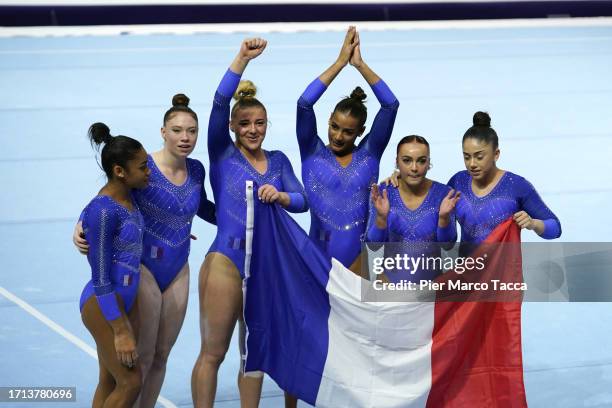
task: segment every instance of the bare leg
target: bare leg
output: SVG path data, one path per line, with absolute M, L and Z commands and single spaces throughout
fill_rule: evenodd
M 153 359 L 152 364 L 145 377 L 140 398 L 140 408 L 154 407 L 162 386 L 165 377 L 167 361 L 171 350 L 176 341 L 184 321 L 188 302 L 189 282 L 189 265 L 186 263 L 178 274 L 168 287 L 161 294 L 161 315 L 159 318 L 159 323 Z
M 239 372 L 238 375 L 238 384 L 241 404 L 241 408 L 257 408 L 260 400 L 263 381 L 263 373 L 252 373 L 246 376 Z M 239 343 L 241 356 L 245 354 L 246 329 L 241 313 L 239 321 L 239 332 L 240 336 Z
M 96 343 L 100 369 L 100 379 L 104 380 L 105 384 L 98 384 L 93 402 L 96 407 L 128 408 L 132 406 L 138 397 L 141 385 L 141 378 L 140 369 L 138 365 L 130 369 L 119 362 L 114 345 L 114 333 L 99 308 L 96 298 L 92 296 L 85 304 L 82 311 L 82 319 L 86 327 L 92 335 Z M 134 334 L 137 338 L 138 319 L 137 314 L 137 307 L 134 307 L 129 315 Z M 109 375 L 114 381 L 115 385 L 111 392 L 107 394 L 110 383 L 108 379 Z M 122 300 L 118 298 L 122 311 L 123 309 Z M 106 398 L 102 401 L 104 394 L 106 394 Z
M 144 407 L 142 400 L 147 399 L 145 391 L 145 387 L 153 363 L 155 352 L 160 320 L 162 304 L 162 296 L 157 283 L 151 272 L 142 264 L 139 269 L 141 273 L 137 301 L 139 306 L 140 328 L 140 335 L 138 341 L 139 364 L 142 372 L 143 385 L 141 394 L 135 406 L 140 407 Z
M 285 392 L 285 408 L 297 408 L 298 401 L 297 398 Z
M 362 267 L 361 260 L 362 254 L 360 253 L 350 266 L 349 269 L 355 274 L 367 280 L 369 280 L 369 274 L 367 269 L 363 268 Z
M 99 360 L 99 380 L 98 385 L 95 392 L 92 404 L 92 408 L 102 408 L 105 401 L 114 389 L 116 385 L 113 377 L 110 372 L 106 369 Z
M 201 268 L 199 276 L 199 290 L 201 349 L 192 372 L 192 395 L 194 406 L 198 408 L 207 408 L 213 406 L 216 390 L 218 369 L 225 356 L 229 346 L 236 321 L 241 312 L 242 306 L 242 282 L 238 270 L 230 259 L 219 253 L 214 252 L 208 254 Z

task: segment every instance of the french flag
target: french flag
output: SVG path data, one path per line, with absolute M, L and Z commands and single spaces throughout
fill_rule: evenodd
M 362 280 L 334 259 L 328 260 L 295 221 L 279 206 L 261 204 L 252 199 L 252 185 L 248 199 L 246 277 L 244 281 L 244 315 L 247 331 L 244 371 L 264 371 L 284 390 L 310 404 L 319 407 L 349 408 L 362 407 L 442 407 L 461 408 L 526 407 L 521 350 L 521 302 L 452 302 L 448 301 L 400 303 L 366 303 L 361 300 Z M 512 253 L 489 254 L 487 271 L 505 269 L 511 272 L 520 269 L 520 248 Z M 520 232 L 516 224 L 509 220 L 497 227 L 485 242 L 493 243 L 520 243 Z M 441 280 L 448 279 L 451 273 L 444 273 Z

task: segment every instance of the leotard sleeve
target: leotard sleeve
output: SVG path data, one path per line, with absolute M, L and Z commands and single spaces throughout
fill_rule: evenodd
M 525 179 L 523 179 L 520 188 L 519 203 L 522 209 L 528 213 L 533 218 L 542 220 L 545 227 L 541 237 L 547 239 L 554 239 L 560 237 L 562 231 L 560 222 L 556 215 L 547 207 L 531 183 Z
M 107 206 L 100 200 L 95 200 L 88 207 L 84 213 L 83 222 L 87 227 L 87 231 L 86 235 L 90 246 L 88 257 L 92 270 L 92 282 L 94 291 L 100 308 L 106 320 L 111 321 L 119 318 L 121 314 L 112 284 L 111 279 L 111 269 L 113 253 L 113 241 L 116 229 L 119 221 L 115 211 L 111 207 Z
M 286 209 L 290 212 L 298 213 L 308 211 L 308 206 L 305 191 L 302 185 L 295 175 L 291 164 L 288 159 L 284 154 L 280 153 L 282 162 L 282 178 L 283 188 L 290 198 L 290 204 Z
M 233 145 L 228 126 L 230 115 L 230 103 L 233 94 L 237 88 L 241 76 L 228 69 L 221 81 L 216 91 L 210 116 L 208 131 L 208 145 L 209 157 L 211 161 L 217 161 L 223 158 L 228 151 Z
M 399 106 L 399 102 L 385 82 L 382 79 L 371 86 L 371 87 L 381 106 L 373 122 L 369 133 L 360 144 L 373 155 L 380 160 L 389 141 L 391 136 L 395 120 Z
M 206 221 L 214 225 L 217 225 L 216 216 L 216 208 L 214 203 L 208 199 L 206 192 L 204 183 L 205 177 L 205 171 L 204 167 L 201 162 L 197 161 L 195 165 L 199 167 L 202 175 L 202 181 L 200 198 L 198 211 L 197 212 L 197 216 Z
M 310 83 L 298 100 L 297 106 L 296 125 L 296 132 L 302 161 L 316 151 L 320 140 L 317 134 L 317 127 L 316 118 L 313 107 L 318 100 L 328 87 L 318 78 L 316 79 Z
M 448 245 L 441 245 L 445 249 L 449 249 L 453 247 L 457 239 L 456 218 L 453 210 L 450 216 L 449 224 L 445 227 L 437 227 L 436 237 L 436 241 L 440 243 L 444 243 Z

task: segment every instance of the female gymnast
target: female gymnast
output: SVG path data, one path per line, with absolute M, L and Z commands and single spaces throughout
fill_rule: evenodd
M 460 255 L 469 253 L 474 245 L 483 241 L 497 225 L 511 216 L 521 229 L 533 230 L 541 237 L 547 239 L 558 238 L 561 234 L 561 226 L 557 217 L 545 204 L 531 183 L 521 176 L 498 168 L 496 163 L 500 155 L 497 132 L 490 127 L 491 119 L 486 112 L 476 112 L 473 117 L 473 126 L 466 131 L 462 140 L 463 153 L 466 170 L 456 173 L 447 184 L 463 195 L 456 207 L 456 216 L 461 228 L 461 236 Z
M 173 96 L 172 106 L 164 115 L 161 133 L 164 144 L 162 149 L 148 156 L 148 165 L 151 170 L 150 182 L 147 188 L 137 191 L 134 195 L 145 220 L 140 288 L 138 298 L 140 318 L 140 334 L 138 349 L 143 380 L 143 386 L 137 407 L 154 407 L 163 383 L 168 357 L 183 324 L 187 308 L 189 288 L 189 266 L 188 262 L 192 221 L 195 215 L 215 224 L 215 206 L 207 198 L 204 186 L 205 171 L 201 162 L 187 157 L 195 148 L 198 135 L 198 119 L 196 113 L 188 106 L 189 98 L 183 94 Z M 80 250 L 87 251 L 87 242 L 79 236 L 78 226 L 74 238 Z
M 361 239 L 365 231 L 368 215 L 369 187 L 378 180 L 380 159 L 390 139 L 399 104 L 398 100 L 385 83 L 363 60 L 360 51 L 359 34 L 354 26 L 349 26 L 339 55 L 334 63 L 309 85 L 298 100 L 296 129 L 302 164 L 302 176 L 311 211 L 310 237 L 331 257 L 335 258 L 348 268 L 362 275 L 360 264 Z M 371 132 L 356 146 L 355 141 L 364 133 L 367 111 L 363 102 L 367 96 L 360 87 L 356 87 L 349 97 L 342 99 L 335 107 L 328 121 L 328 143 L 327 147 L 317 134 L 316 118 L 313 107 L 334 79 L 348 63 L 356 68 L 370 86 L 381 106 L 373 122 Z M 286 407 L 295 407 L 298 401 L 286 394 Z
M 462 195 L 455 208 L 456 218 L 461 227 L 460 256 L 466 255 L 479 243 L 483 241 L 502 221 L 512 217 L 520 228 L 532 230 L 545 239 L 554 239 L 560 237 L 562 231 L 559 219 L 545 204 L 531 183 L 521 176 L 498 168 L 496 163 L 500 156 L 498 134 L 490 127 L 491 119 L 488 113 L 479 111 L 473 115 L 473 124 L 464 134 L 462 141 L 463 156 L 466 170 L 458 172 L 449 180 L 448 185 Z M 400 177 L 396 171 L 391 177 L 385 179 L 385 183 L 397 187 Z
M 362 59 L 358 33 L 352 25 L 348 30 L 337 60 L 305 89 L 297 104 L 297 133 L 302 163 L 302 177 L 311 210 L 310 235 L 330 257 L 338 259 L 341 263 L 355 271 L 360 269 L 359 256 L 361 249 L 361 238 L 365 231 L 368 214 L 369 194 L 370 186 L 378 180 L 380 159 L 390 139 L 399 104 L 398 100 L 385 83 Z M 316 119 L 313 106 L 338 74 L 348 64 L 354 66 L 369 84 L 381 106 L 373 122 L 371 130 L 356 146 L 356 139 L 364 133 L 367 113 L 363 100 L 367 97 L 359 86 L 347 97 L 337 104 L 328 121 L 328 146 L 317 135 Z
M 208 146 L 211 165 L 211 182 L 217 207 L 218 232 L 206 257 L 199 276 L 201 349 L 192 374 L 192 396 L 195 407 L 211 407 L 214 401 L 218 369 L 227 351 L 236 322 L 240 319 L 241 347 L 244 342 L 244 332 L 242 320 L 242 279 L 244 275 L 246 223 L 246 180 L 252 180 L 260 200 L 266 203 L 277 203 L 289 211 L 296 212 L 305 212 L 308 208 L 303 188 L 294 173 L 288 158 L 281 151 L 266 151 L 261 148 L 267 129 L 267 112 L 262 103 L 255 98 L 256 89 L 250 81 L 240 81 L 241 76 L 249 62 L 263 52 L 267 44 L 262 38 L 243 40 L 239 51 L 220 83 L 215 94 L 209 123 Z M 261 390 L 262 376 L 248 377 L 239 372 L 238 377 L 241 407 L 258 407 Z M 237 100 L 230 110 L 232 95 Z M 230 137 L 230 130 L 235 134 L 235 141 Z
M 138 334 L 138 321 L 135 302 L 140 278 L 139 269 L 142 246 L 144 221 L 136 203 L 132 199 L 131 190 L 147 187 L 150 173 L 147 163 L 147 155 L 140 142 L 125 136 L 111 136 L 109 128 L 104 123 L 94 123 L 89 130 L 91 144 L 104 145 L 101 152 L 102 167 L 109 180 L 82 212 L 82 223 L 85 237 L 91 245 L 88 255 L 88 261 L 91 267 L 92 277 L 81 294 L 80 305 L 82 320 L 96 342 L 99 366 L 99 381 L 92 403 L 92 407 L 132 407 L 141 389 L 141 370 L 136 363 L 138 356 L 136 345 Z
M 415 256 L 440 256 L 440 246 L 445 248 L 452 247 L 457 238 L 454 208 L 461 195 L 445 185 L 427 178 L 427 172 L 431 168 L 429 144 L 425 138 L 414 134 L 401 139 L 397 146 L 396 166 L 400 174 L 399 187 L 373 185 L 371 195 L 372 203 L 366 236 L 366 242 L 393 242 L 404 243 L 393 247 L 385 246 L 385 257 L 392 257 L 399 252 Z M 401 280 L 416 281 L 423 279 L 433 279 L 442 271 L 423 268 L 418 271 L 387 271 L 386 278 L 393 283 Z

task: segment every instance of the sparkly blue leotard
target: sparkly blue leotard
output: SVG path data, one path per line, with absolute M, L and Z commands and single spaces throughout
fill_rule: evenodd
M 311 211 L 310 237 L 330 256 L 335 258 L 348 267 L 354 262 L 361 250 L 361 238 L 365 231 L 368 214 L 369 192 L 370 185 L 378 180 L 380 159 L 390 139 L 399 104 L 397 99 L 381 79 L 372 88 L 381 106 L 373 122 L 370 132 L 352 152 L 352 162 L 346 167 L 342 167 L 331 150 L 327 148 L 317 134 L 316 119 L 313 106 L 327 87 L 317 78 L 308 87 L 298 100 L 297 107 L 297 133 L 302 163 L 302 176 Z
M 126 314 L 130 311 L 135 301 L 140 276 L 139 271 L 144 225 L 144 221 L 136 204 L 131 212 L 108 196 L 101 195 L 95 197 L 86 207 L 82 213 L 83 229 L 90 248 L 88 254 L 88 259 L 92 272 L 92 278 L 86 285 L 81 294 L 80 305 L 81 311 L 86 301 L 95 294 L 99 306 L 106 320 L 111 321 L 117 319 L 121 315 L 115 293 L 122 298 Z
M 531 183 L 522 177 L 507 171 L 503 175 L 491 192 L 482 197 L 475 196 L 472 189 L 472 178 L 466 170 L 457 173 L 449 180 L 448 185 L 461 192 L 461 197 L 456 206 L 456 216 L 461 228 L 461 241 L 460 254 L 468 253 L 473 245 L 482 242 L 491 232 L 495 227 L 518 211 L 524 210 L 533 218 L 542 220 L 545 226 L 544 232 L 541 236 L 546 239 L 558 238 L 561 234 L 561 226 L 557 217 L 545 204 Z
M 192 221 L 195 214 L 215 225 L 215 205 L 207 199 L 203 183 L 205 176 L 204 166 L 198 161 L 187 157 L 187 177 L 184 183 L 178 186 L 169 181 L 155 164 L 153 159 L 149 154 L 148 159 L 148 166 L 151 170 L 149 185 L 144 189 L 134 191 L 134 196 L 142 212 L 145 223 L 145 230 L 142 262 L 151 272 L 155 278 L 162 292 L 170 285 L 187 261 L 190 250 L 190 236 Z
M 288 159 L 281 151 L 264 151 L 267 161 L 267 171 L 261 175 L 247 160 L 234 144 L 230 135 L 228 125 L 230 117 L 230 100 L 240 80 L 240 76 L 228 69 L 215 94 L 209 123 L 208 138 L 208 146 L 211 169 L 210 179 L 216 204 L 218 228 L 216 237 L 208 252 L 221 252 L 234 263 L 243 278 L 244 275 L 246 217 L 246 204 L 245 185 L 247 180 L 253 180 L 255 189 L 266 184 L 272 185 L 279 191 L 288 192 L 290 199 L 290 204 L 286 210 L 293 212 L 305 212 L 308 208 L 304 191 L 294 172 Z
M 457 238 L 455 216 L 451 215 L 449 225 L 443 228 L 438 227 L 439 210 L 442 202 L 451 189 L 446 185 L 433 181 L 428 193 L 419 207 L 412 210 L 405 205 L 402 199 L 398 188 L 391 186 L 380 185 L 380 192 L 387 190 L 390 207 L 390 211 L 387 220 L 387 228 L 383 230 L 378 228 L 375 223 L 376 211 L 373 205 L 371 205 L 366 240 L 370 242 L 386 242 L 403 243 L 397 245 L 385 247 L 385 257 L 393 257 L 397 254 L 406 254 L 412 257 L 439 257 L 441 252 L 440 245 L 431 243 L 454 243 Z M 387 272 L 388 279 L 392 282 L 404 280 L 417 282 L 422 279 L 434 279 L 442 270 L 422 268 L 416 271 L 401 271 Z

